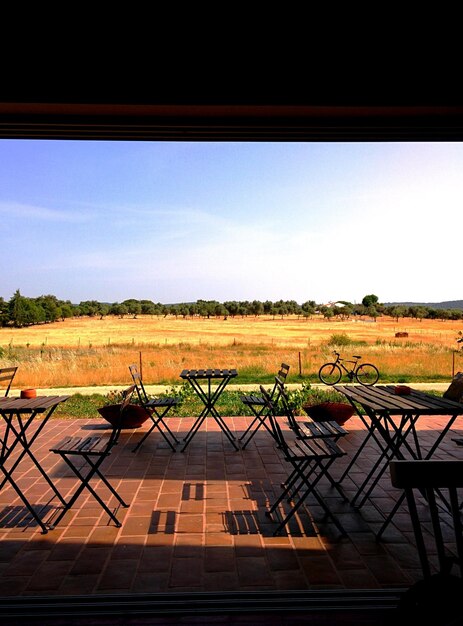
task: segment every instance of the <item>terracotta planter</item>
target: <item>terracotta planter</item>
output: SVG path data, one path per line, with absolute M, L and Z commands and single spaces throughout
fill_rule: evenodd
M 133 404 L 129 404 L 124 411 L 122 418 L 121 428 L 128 429 L 137 428 L 143 425 L 144 422 L 148 419 L 149 415 L 140 405 Z M 120 404 L 113 405 L 110 405 L 99 408 L 98 411 L 102 417 L 108 421 L 111 425 L 115 425 L 120 416 Z
M 334 402 L 326 402 L 315 405 L 305 405 L 302 407 L 307 414 L 315 421 L 336 421 L 339 425 L 343 425 L 355 412 L 355 410 L 350 404 Z
M 24 399 L 28 399 L 35 398 L 37 397 L 37 393 L 35 389 L 23 389 L 25 390 L 21 390 L 20 397 Z

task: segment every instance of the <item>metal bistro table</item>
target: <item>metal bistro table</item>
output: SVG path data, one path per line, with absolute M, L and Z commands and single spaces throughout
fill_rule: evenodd
M 234 436 L 215 407 L 217 401 L 229 382 L 238 375 L 236 369 L 186 369 L 181 372 L 180 377 L 189 382 L 204 405 L 204 408 L 196 419 L 192 427 L 184 439 L 185 443 L 181 451 L 184 451 L 195 435 L 208 415 L 211 415 L 215 420 L 236 450 L 238 450 Z M 213 381 L 219 381 L 216 387 L 211 386 Z M 203 387 L 201 383 L 206 383 Z
M 463 415 L 463 404 L 411 389 L 408 395 L 398 395 L 395 385 L 364 386 L 360 385 L 335 385 L 334 389 L 343 394 L 354 407 L 367 429 L 366 437 L 341 477 L 340 482 L 347 476 L 369 439 L 373 439 L 381 449 L 378 457 L 351 501 L 352 505 L 361 507 L 368 498 L 387 468 L 391 459 L 430 459 L 437 449 L 459 415 Z M 416 428 L 417 420 L 427 416 L 448 416 L 447 422 L 443 429 L 439 430 L 432 444 L 425 452 L 422 448 Z M 377 536 L 381 536 L 402 502 L 404 494 L 399 499 L 386 519 Z
M 41 528 L 45 534 L 48 529 L 40 514 L 36 512 L 12 475 L 25 457 L 29 458 L 62 504 L 65 504 L 64 500 L 33 453 L 31 448 L 47 422 L 59 404 L 71 396 L 44 396 L 29 399 L 6 397 L 0 398 L 0 414 L 6 425 L 5 429 L 0 433 L 0 470 L 4 473 L 4 478 L 0 485 L 0 491 L 6 483 L 10 484 Z

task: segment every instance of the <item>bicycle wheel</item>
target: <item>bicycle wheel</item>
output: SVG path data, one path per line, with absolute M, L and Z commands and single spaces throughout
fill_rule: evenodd
M 378 381 L 379 377 L 379 372 L 377 368 L 373 364 L 365 363 L 360 365 L 357 369 L 355 373 L 356 378 L 359 383 L 365 386 L 374 385 Z
M 320 369 L 318 374 L 321 381 L 325 384 L 329 385 L 333 385 L 339 382 L 342 376 L 341 368 L 335 363 L 325 363 Z

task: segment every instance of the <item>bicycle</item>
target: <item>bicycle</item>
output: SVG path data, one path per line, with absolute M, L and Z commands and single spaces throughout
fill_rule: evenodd
M 362 356 L 353 356 L 353 360 L 346 360 L 341 358 L 340 353 L 333 351 L 337 359 L 333 362 L 329 362 L 322 365 L 318 373 L 319 378 L 325 385 L 335 385 L 340 381 L 343 375 L 343 369 L 351 382 L 355 379 L 360 384 L 366 386 L 374 385 L 379 380 L 379 372 L 376 366 L 370 363 L 365 363 L 357 365 Z M 343 361 L 354 364 L 350 370 L 344 365 Z

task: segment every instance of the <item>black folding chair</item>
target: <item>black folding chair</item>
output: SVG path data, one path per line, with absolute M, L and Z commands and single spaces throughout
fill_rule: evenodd
M 4 393 L 4 397 L 8 396 L 12 382 L 15 376 L 18 367 L 9 367 L 5 368 L 0 368 L 0 382 L 6 386 Z
M 335 421 L 315 421 L 307 416 L 297 416 L 291 405 L 290 401 L 284 386 L 280 385 L 278 393 L 279 403 L 277 408 L 282 410 L 283 414 L 287 419 L 289 427 L 295 434 L 297 439 L 307 440 L 308 439 L 328 439 L 334 442 L 347 435 L 349 432 Z M 347 501 L 348 499 L 340 485 L 340 481 L 333 478 L 326 468 L 325 473 L 326 477 L 334 488 L 338 491 L 343 500 Z
M 394 460 L 389 463 L 392 485 L 404 491 L 407 501 L 418 553 L 424 577 L 428 578 L 432 575 L 428 555 L 430 539 L 433 539 L 437 552 L 440 574 L 449 574 L 453 566 L 457 565 L 463 578 L 463 526 L 460 509 L 462 497 L 458 490 L 463 488 L 463 461 L 453 460 Z M 452 555 L 448 548 L 449 531 L 453 529 L 454 538 L 450 543 L 454 545 L 455 551 Z
M 59 513 L 52 521 L 50 528 L 56 527 L 66 513 L 74 504 L 85 488 L 89 491 L 106 512 L 118 528 L 121 524 L 114 513 L 90 484 L 91 480 L 96 477 L 100 479 L 123 508 L 128 506 L 104 476 L 101 470 L 102 463 L 111 453 L 112 448 L 117 444 L 121 430 L 121 422 L 124 411 L 129 403 L 135 390 L 135 384 L 121 392 L 123 397 L 120 412 L 120 419 L 115 421 L 110 437 L 93 436 L 75 437 L 66 437 L 56 446 L 51 448 L 51 452 L 58 454 L 80 480 L 80 483 Z
M 319 505 L 332 520 L 342 535 L 346 535 L 345 530 L 322 496 L 318 492 L 316 487 L 321 479 L 328 474 L 328 470 L 334 461 L 344 455 L 345 453 L 331 437 L 316 437 L 290 440 L 286 438 L 278 422 L 275 407 L 266 390 L 261 386 L 260 388 L 268 409 L 268 416 L 277 446 L 284 455 L 284 459 L 291 467 L 289 475 L 282 485 L 283 490 L 281 494 L 266 513 L 269 518 L 286 498 L 292 505 L 289 511 L 272 534 L 277 535 L 286 525 L 310 495 L 314 496 Z
M 168 412 L 176 406 L 181 403 L 181 399 L 175 396 L 167 397 L 159 397 L 150 399 L 147 394 L 139 371 L 136 365 L 130 365 L 129 368 L 136 390 L 140 403 L 145 409 L 149 415 L 152 421 L 152 425 L 137 444 L 133 450 L 137 451 L 142 444 L 155 428 L 159 431 L 164 439 L 172 450 L 175 451 L 175 445 L 180 443 L 165 421 Z
M 266 420 L 268 409 L 266 406 L 266 402 L 262 395 L 252 394 L 240 396 L 240 400 L 251 410 L 255 417 L 239 439 L 241 443 L 241 448 L 245 449 L 260 427 L 264 426 L 271 435 L 273 435 L 271 428 L 267 425 Z M 283 387 L 289 372 L 290 366 L 282 362 L 272 389 L 267 393 L 274 404 L 278 403 L 278 398 L 281 387 Z

